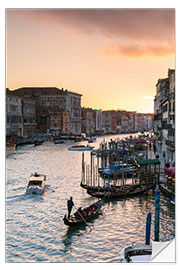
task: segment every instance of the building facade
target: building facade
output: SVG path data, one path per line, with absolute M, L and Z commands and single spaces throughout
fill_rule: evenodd
M 95 126 L 94 113 L 92 108 L 82 108 L 81 113 L 82 111 L 82 133 L 84 133 L 88 136 L 90 136 L 94 134 L 95 132 Z
M 173 164 L 174 161 L 175 163 L 175 70 L 173 69 L 169 69 L 168 72 L 169 83 L 169 87 L 168 110 L 167 129 L 167 135 L 168 139 L 166 141 L 167 150 L 166 153 L 166 159 L 169 163 Z
M 36 104 L 35 100 L 28 98 L 22 98 L 22 107 L 23 125 L 23 137 L 27 138 L 31 138 L 32 136 L 36 134 L 37 125 L 36 118 Z
M 67 90 L 61 89 L 54 87 L 25 87 L 13 90 L 12 92 L 20 97 L 25 98 L 30 98 L 35 100 L 36 106 L 36 110 L 37 132 L 42 134 L 43 133 L 49 134 L 50 133 L 54 134 L 55 133 L 63 133 L 67 134 L 80 135 L 81 133 L 81 95 Z
M 66 110 L 69 111 L 70 115 L 70 133 L 74 135 L 81 135 L 81 100 L 81 96 L 83 95 L 76 93 L 65 90 L 66 94 Z
M 156 85 L 156 95 L 154 99 L 154 133 L 156 138 L 156 142 L 157 150 L 162 153 L 165 161 L 170 163 L 170 165 L 173 165 L 175 160 L 175 70 L 169 69 L 168 72 L 168 77 L 164 79 L 159 79 Z
M 116 133 L 117 131 L 116 111 L 111 110 L 109 111 L 102 111 L 102 127 L 103 131 L 105 134 L 112 133 Z
M 22 137 L 23 135 L 23 123 L 22 98 L 14 95 L 7 89 L 6 92 L 6 136 L 15 136 Z
M 101 134 L 103 133 L 102 124 L 102 110 L 93 110 L 93 114 L 95 127 L 95 133 L 97 134 Z

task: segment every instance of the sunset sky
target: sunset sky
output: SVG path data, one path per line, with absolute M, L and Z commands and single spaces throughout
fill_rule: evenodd
M 82 94 L 82 106 L 105 110 L 116 109 L 135 110 L 139 112 L 153 112 L 153 100 L 155 93 L 155 86 L 158 79 L 167 77 L 168 68 L 175 68 L 175 13 L 173 9 L 59 9 L 7 9 L 6 14 L 6 86 L 11 90 L 23 87 L 58 87 Z

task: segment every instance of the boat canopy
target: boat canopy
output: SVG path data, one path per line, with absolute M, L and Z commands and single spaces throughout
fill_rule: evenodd
M 161 162 L 157 159 L 148 159 L 144 160 L 139 160 L 137 161 L 138 165 L 142 166 L 155 165 L 159 165 L 160 163 Z
M 139 139 L 134 142 L 137 144 L 141 144 L 146 143 L 146 140 L 144 139 Z
M 27 185 L 32 186 L 32 185 L 35 186 L 33 185 L 37 186 L 41 186 L 42 182 L 41 180 L 33 180 L 35 181 L 32 180 L 28 182 L 30 183 Z
M 45 176 L 39 175 L 41 176 L 31 176 L 29 180 L 32 181 L 44 181 L 45 180 Z

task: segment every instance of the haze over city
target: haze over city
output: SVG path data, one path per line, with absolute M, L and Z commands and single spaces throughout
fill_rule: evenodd
M 82 94 L 82 106 L 106 110 L 115 109 L 134 110 L 140 112 L 153 112 L 153 100 L 156 90 L 155 85 L 159 78 L 164 78 L 167 76 L 168 68 L 174 68 L 175 64 L 174 47 L 175 40 L 174 25 L 174 9 L 56 9 L 8 9 L 6 12 L 6 36 L 7 78 L 6 86 L 12 90 L 22 87 L 56 87 L 65 89 Z

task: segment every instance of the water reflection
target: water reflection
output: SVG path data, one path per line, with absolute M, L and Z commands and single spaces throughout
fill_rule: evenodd
M 87 232 L 87 231 L 91 229 L 85 224 L 81 225 L 80 225 L 73 228 L 72 227 L 68 227 L 66 233 L 63 235 L 62 240 L 65 248 L 65 252 L 71 248 L 71 245 L 75 237 L 83 236 L 83 234 Z

